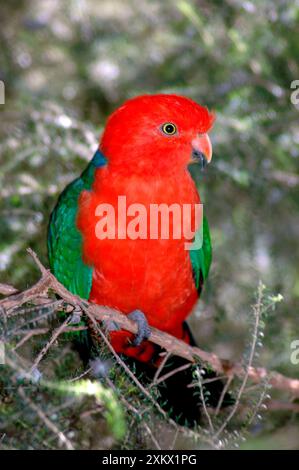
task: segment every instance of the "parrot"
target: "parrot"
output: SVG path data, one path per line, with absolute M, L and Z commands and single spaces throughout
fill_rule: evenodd
M 150 236 L 151 206 L 179 208 L 201 206 L 200 195 L 189 169 L 191 164 L 203 169 L 212 161 L 212 147 L 209 135 L 215 120 L 215 114 L 189 98 L 174 94 L 148 94 L 131 98 L 114 111 L 108 119 L 95 154 L 81 175 L 67 186 L 61 194 L 50 218 L 48 232 L 48 250 L 50 269 L 59 281 L 71 292 L 92 303 L 116 309 L 137 323 L 138 330 L 136 335 L 120 328 L 112 321 L 108 326 L 110 341 L 115 351 L 140 370 L 146 370 L 145 380 L 151 381 L 161 362 L 161 348 L 149 341 L 150 327 L 157 328 L 193 346 L 195 342 L 186 320 L 195 308 L 209 273 L 212 257 L 212 247 L 209 226 L 205 213 L 196 223 L 194 214 L 188 217 L 193 230 L 189 238 L 184 233 L 179 237 Z M 191 371 L 187 368 L 169 377 L 160 389 L 161 401 L 168 412 L 180 422 L 194 422 L 199 420 L 200 412 L 199 399 L 187 385 L 192 381 Z M 129 226 L 141 205 L 146 211 L 146 216 L 138 219 L 139 227 L 143 224 L 143 230 L 133 232 L 136 236 L 129 236 Z M 216 405 L 223 389 L 221 381 L 215 380 L 211 385 L 211 403 Z M 182 367 L 187 361 L 178 357 L 172 357 L 165 365 L 165 372 Z M 119 205 L 120 197 L 125 198 L 126 206 L 130 208 L 130 215 L 120 227 L 117 223 L 124 212 Z M 186 249 L 186 241 L 193 242 L 200 233 L 202 241 L 193 249 Z M 174 215 L 169 221 L 170 229 L 175 227 Z M 209 377 L 215 377 L 214 372 L 209 372 Z M 103 228 L 107 229 L 99 232 L 99 224 Z

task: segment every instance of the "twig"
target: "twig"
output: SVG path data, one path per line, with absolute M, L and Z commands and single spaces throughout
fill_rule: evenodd
M 0 294 L 6 296 L 8 296 L 14 294 L 18 292 L 19 291 L 12 286 L 8 284 L 6 284 L 0 283 Z
M 258 412 L 263 404 L 264 400 L 265 400 L 267 388 L 267 384 L 265 384 L 264 389 L 261 394 L 258 401 L 255 405 L 251 413 L 251 415 L 246 424 L 248 428 L 252 424 Z
M 96 322 L 107 320 L 113 320 L 122 328 L 133 333 L 137 333 L 137 325 L 126 316 L 117 310 L 102 306 L 91 304 L 68 291 L 50 272 L 43 267 L 35 254 L 31 251 L 29 251 L 38 265 L 42 273 L 41 279 L 32 287 L 20 293 L 12 295 L 0 301 L 0 316 L 5 308 L 7 318 L 15 314 L 12 309 L 34 299 L 42 294 L 46 295 L 50 289 L 60 296 L 67 303 L 73 306 L 79 306 L 91 318 Z M 197 347 L 193 347 L 167 333 L 151 327 L 151 334 L 149 340 L 165 349 L 170 354 L 179 356 L 191 362 L 195 362 L 196 359 L 209 364 L 216 373 L 223 375 L 231 375 L 240 377 L 244 377 L 244 366 L 240 363 L 233 363 L 227 360 L 219 358 L 215 353 L 205 351 Z M 287 377 L 277 372 L 271 372 L 264 368 L 255 368 L 251 366 L 246 369 L 246 382 L 249 378 L 255 383 L 259 383 L 268 379 L 269 385 L 276 389 L 290 392 L 295 397 L 299 397 L 299 380 Z
M 192 363 L 188 363 L 190 364 L 185 364 L 165 374 L 161 377 L 159 377 L 156 381 L 151 383 L 149 387 L 150 388 L 151 388 L 166 380 L 177 373 L 191 367 Z M 189 386 L 190 385 L 186 386 L 189 387 Z
M 16 345 L 12 350 L 15 351 L 24 344 L 31 338 L 34 336 L 43 334 L 49 331 L 49 328 L 41 328 L 39 329 L 31 330 L 27 331 L 25 335 Z M 22 334 L 22 332 L 18 333 L 21 334 Z
M 37 297 L 30 302 L 34 304 L 34 305 L 30 307 L 18 308 L 17 306 L 11 313 L 11 315 L 27 315 L 31 313 L 33 313 L 45 311 L 46 315 L 49 315 L 60 309 L 63 306 L 64 302 L 63 300 L 53 301 L 49 302 L 49 298 L 41 297 Z M 31 322 L 35 322 L 36 318 L 29 320 L 29 324 Z
M 154 376 L 151 386 L 156 385 L 157 380 L 160 374 L 167 362 L 171 355 L 170 353 L 166 353 L 161 362 Z
M 25 335 L 16 345 L 13 349 L 13 351 L 17 350 L 19 348 L 27 342 L 31 337 L 41 335 L 47 334 L 50 330 L 50 328 L 36 328 L 38 329 L 26 330 L 20 330 L 15 332 L 15 336 L 17 336 L 23 334 Z M 65 333 L 70 332 L 83 331 L 87 329 L 88 328 L 82 325 L 83 326 L 73 327 L 69 327 L 65 328 L 63 332 Z
M 275 171 L 269 172 L 268 179 L 275 181 L 283 185 L 285 185 L 291 188 L 295 187 L 299 185 L 299 177 L 297 174 L 280 171 L 276 170 L 278 171 Z
M 100 328 L 98 324 L 92 316 L 89 316 L 88 311 L 87 313 L 96 331 L 98 332 L 108 348 L 115 358 L 117 363 L 119 364 L 136 385 L 142 393 L 154 406 L 164 418 L 176 428 L 177 428 L 177 424 L 172 420 L 168 418 L 167 414 L 160 406 L 152 396 L 140 382 L 125 363 L 121 359 L 115 351 L 113 347 Z
M 276 400 L 271 400 L 267 405 L 267 409 L 271 410 L 272 411 L 282 411 L 280 410 L 291 411 L 297 413 L 299 413 L 299 404 L 297 403 L 291 403 L 283 402 Z
M 69 322 L 71 317 L 68 317 L 61 325 L 60 327 L 55 330 L 51 338 L 40 352 L 34 362 L 30 370 L 29 374 L 32 374 L 35 369 L 36 369 L 40 362 L 51 346 L 56 340 L 60 334 L 64 331 Z
M 64 444 L 67 450 L 74 450 L 74 448 L 72 444 L 69 440 L 56 426 L 44 413 L 25 393 L 22 387 L 20 387 L 18 391 L 18 392 L 21 397 L 43 422 L 50 431 L 54 433 L 59 441 L 60 442 Z
M 249 370 L 252 368 L 258 335 L 258 329 L 260 321 L 261 310 L 262 294 L 262 285 L 260 284 L 258 293 L 258 297 L 257 304 L 254 306 L 255 320 L 253 335 L 253 340 L 251 345 L 248 363 L 245 368 L 245 373 L 234 404 L 231 411 L 227 417 L 214 435 L 214 439 L 218 438 L 227 426 L 228 424 L 236 413 L 238 409 L 241 399 L 249 378 Z
M 146 421 L 143 421 L 142 424 L 145 429 L 147 433 L 151 438 L 157 450 L 161 450 L 161 448 L 154 435 L 152 431 Z M 124 396 L 122 395 L 121 397 L 120 395 L 120 399 L 129 410 L 139 418 L 141 414 L 139 409 L 138 411 L 132 404 L 128 402 Z M 119 395 L 113 382 L 112 382 L 107 376 L 106 381 L 109 386 L 109 387 L 113 389 L 117 396 L 119 396 Z
M 70 383 L 80 380 L 90 372 L 91 372 L 92 368 L 90 367 L 78 376 L 68 380 L 69 384 Z
M 214 434 L 214 427 L 209 413 L 207 409 L 202 383 L 201 379 L 201 375 L 199 370 L 197 366 L 196 370 L 197 378 L 198 379 L 197 382 L 200 392 L 200 396 L 203 409 L 208 422 L 211 434 Z
M 228 378 L 227 379 L 225 384 L 222 390 L 217 406 L 215 412 L 215 416 L 217 416 L 220 410 L 225 396 L 232 382 L 234 377 L 231 375 L 226 377 Z

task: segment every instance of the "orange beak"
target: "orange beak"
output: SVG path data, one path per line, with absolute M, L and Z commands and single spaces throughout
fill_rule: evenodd
M 200 163 L 203 169 L 211 160 L 212 158 L 212 147 L 210 139 L 208 135 L 206 134 L 202 134 L 192 140 L 192 153 L 191 162 L 193 163 Z

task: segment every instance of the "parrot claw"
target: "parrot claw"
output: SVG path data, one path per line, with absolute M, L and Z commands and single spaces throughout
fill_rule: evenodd
M 151 331 L 147 320 L 145 315 L 144 314 L 141 310 L 135 310 L 128 314 L 128 318 L 136 322 L 138 326 L 138 330 L 136 335 L 133 341 L 133 346 L 139 346 L 142 342 L 142 341 L 147 339 L 150 337 Z

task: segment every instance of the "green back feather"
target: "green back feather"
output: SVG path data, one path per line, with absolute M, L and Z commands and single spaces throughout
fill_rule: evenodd
M 203 215 L 203 225 L 202 230 L 200 230 L 196 233 L 194 242 L 201 248 L 193 250 L 189 250 L 195 284 L 197 289 L 200 295 L 204 283 L 208 276 L 212 258 L 212 248 L 210 235 L 208 222 L 206 217 Z
M 88 299 L 90 294 L 92 283 L 92 268 L 83 262 L 82 251 L 82 236 L 76 225 L 76 220 L 78 209 L 78 200 L 80 193 L 84 190 L 90 190 L 94 180 L 95 169 L 104 166 L 107 162 L 106 158 L 98 150 L 81 176 L 69 184 L 61 194 L 55 207 L 51 215 L 48 231 L 48 251 L 50 266 L 51 270 L 59 281 L 69 290 L 74 294 L 78 295 L 82 298 Z

